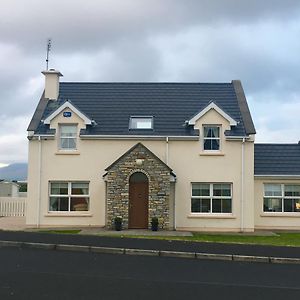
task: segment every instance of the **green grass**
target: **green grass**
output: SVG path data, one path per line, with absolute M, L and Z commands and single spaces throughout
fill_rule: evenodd
M 77 234 L 82 230 L 41 230 L 38 232 L 45 233 L 61 234 Z
M 243 235 L 213 234 L 209 234 L 193 233 L 193 236 L 188 237 L 176 236 L 129 236 L 132 238 L 145 238 L 150 239 L 171 240 L 175 240 L 191 242 L 205 242 L 228 243 L 249 244 L 264 245 L 283 246 L 287 246 L 300 247 L 300 233 L 279 233 L 275 236 L 257 236 Z M 128 236 L 121 236 L 124 237 L 130 237 Z

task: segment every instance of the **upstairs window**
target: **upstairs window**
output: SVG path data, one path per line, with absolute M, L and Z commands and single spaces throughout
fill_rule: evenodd
M 153 117 L 147 117 L 149 116 L 142 117 L 144 116 L 132 116 L 131 118 L 130 116 L 129 129 L 153 129 Z
M 59 145 L 61 150 L 74 150 L 76 149 L 77 133 L 77 126 L 75 125 L 61 125 L 60 128 L 60 143 Z
M 204 126 L 203 129 L 203 137 L 204 135 L 203 142 L 203 150 L 213 151 L 217 151 L 220 150 L 220 127 L 218 126 Z

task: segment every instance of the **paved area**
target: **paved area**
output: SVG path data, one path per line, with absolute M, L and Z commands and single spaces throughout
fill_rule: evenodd
M 10 230 L 15 231 L 24 230 L 26 229 L 25 222 L 25 217 L 0 217 L 0 230 Z
M 121 231 L 109 230 L 102 228 L 82 228 L 80 234 L 83 235 L 91 235 L 112 236 L 124 236 L 128 235 L 135 236 L 141 236 L 139 235 L 149 236 L 192 236 L 192 232 L 182 231 L 168 231 L 164 230 L 156 231 L 147 230 L 139 229 L 123 230 Z
M 259 300 L 300 299 L 300 285 L 299 281 L 300 265 L 282 265 L 236 262 L 193 260 L 162 257 L 149 257 L 57 251 L 53 251 L 33 249 L 0 248 L 0 299 L 20 299 L 24 300 L 47 299 L 80 299 L 84 300 L 95 299 L 117 299 L 128 300 L 141 299 L 145 300 L 152 299 L 202 299 Z
M 160 250 L 188 252 L 194 252 L 218 254 L 241 255 L 249 255 L 273 257 L 300 258 L 300 247 L 287 247 L 234 244 L 179 241 L 147 239 L 122 237 L 121 237 L 86 235 L 77 235 L 45 233 L 15 231 L 0 231 L 0 240 L 5 241 L 16 241 L 40 243 L 77 245 L 103 247 L 128 248 L 152 250 Z

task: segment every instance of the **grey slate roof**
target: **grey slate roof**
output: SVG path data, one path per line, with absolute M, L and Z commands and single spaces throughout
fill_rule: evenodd
M 78 83 L 66 82 L 60 83 L 59 101 L 49 101 L 41 117 L 36 115 L 33 119 L 44 119 L 61 105 L 68 100 L 82 112 L 98 124 L 94 126 L 88 126 L 86 130 L 82 130 L 81 135 L 120 135 L 173 136 L 195 136 L 199 134 L 190 126 L 186 126 L 185 121 L 191 118 L 213 101 L 225 112 L 237 121 L 238 125 L 224 134 L 232 136 L 243 136 L 256 133 L 247 104 L 239 81 L 233 81 L 229 83 Z M 129 116 L 154 116 L 154 130 L 129 130 Z M 39 121 L 34 133 L 50 133 L 48 125 L 44 125 Z
M 256 175 L 300 175 L 300 144 L 254 144 L 254 162 L 255 160 L 254 173 Z

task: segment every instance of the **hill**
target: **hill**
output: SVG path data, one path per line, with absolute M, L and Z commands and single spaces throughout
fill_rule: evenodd
M 20 181 L 27 180 L 27 173 L 28 167 L 27 163 L 15 163 L 6 167 L 0 168 L 0 179 L 11 180 L 18 180 Z

